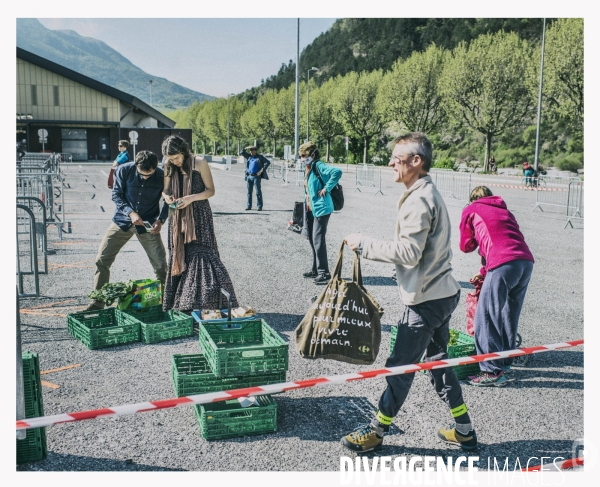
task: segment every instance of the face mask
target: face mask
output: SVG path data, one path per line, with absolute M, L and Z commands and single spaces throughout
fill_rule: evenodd
M 301 158 L 300 161 L 302 164 L 305 167 L 309 165 L 313 162 L 313 158 L 314 150 L 309 157 L 305 158 Z

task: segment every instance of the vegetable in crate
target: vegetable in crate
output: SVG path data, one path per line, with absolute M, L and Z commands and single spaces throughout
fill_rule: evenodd
M 114 301 L 119 298 L 123 298 L 132 292 L 135 286 L 135 282 L 131 279 L 125 282 L 106 283 L 101 289 L 92 291 L 88 296 L 91 299 L 104 302 L 108 306 L 112 305 Z

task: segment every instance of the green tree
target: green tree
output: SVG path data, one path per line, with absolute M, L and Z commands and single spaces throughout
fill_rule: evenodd
M 535 75 L 535 67 L 531 61 L 533 51 L 526 41 L 521 40 L 516 34 L 501 32 L 491 35 L 482 35 L 469 44 L 461 43 L 455 48 L 445 65 L 441 83 L 446 111 L 458 125 L 465 124 L 485 137 L 484 171 L 488 171 L 488 163 L 493 138 L 502 134 L 507 130 L 523 123 L 532 113 L 535 103 L 528 88 L 528 79 Z
M 273 99 L 270 105 L 271 119 L 277 128 L 276 132 L 276 136 L 281 137 L 293 137 L 295 132 L 295 85 L 291 84 L 288 88 L 281 89 L 280 91 L 273 95 Z M 275 154 L 275 139 L 274 142 L 274 147 L 273 154 Z
M 445 112 L 442 105 L 442 96 L 439 84 L 448 52 L 436 47 L 434 43 L 423 53 L 414 53 L 404 62 L 401 58 L 393 65 L 392 70 L 384 76 L 378 95 L 377 103 L 388 119 L 397 122 L 401 128 L 411 131 L 420 131 L 426 133 L 431 133 L 437 130 L 445 121 Z
M 276 138 L 279 133 L 278 127 L 272 118 L 272 106 L 276 101 L 277 92 L 268 89 L 262 96 L 258 97 L 256 104 L 248 112 L 248 116 L 244 118 L 244 125 L 247 133 L 251 132 L 259 135 L 259 138 L 267 139 L 273 141 L 273 154 L 275 153 L 276 147 Z
M 570 18 L 568 19 L 559 19 L 548 28 L 546 35 L 544 66 L 544 84 L 543 95 L 547 100 L 550 113 L 571 123 L 576 131 L 581 133 L 583 129 L 584 102 L 583 97 L 584 89 L 583 56 L 584 52 L 583 41 L 583 18 Z
M 351 72 L 344 76 L 336 78 L 337 89 L 334 94 L 333 104 L 335 116 L 343 125 L 346 131 L 351 135 L 363 141 L 363 163 L 367 164 L 369 144 L 372 138 L 380 135 L 387 120 L 375 103 L 377 93 L 383 77 L 381 70 L 370 72 L 363 72 L 359 74 Z
M 213 154 L 216 154 L 217 150 L 217 141 L 223 140 L 227 136 L 223 132 L 219 123 L 220 114 L 224 109 L 226 110 L 226 99 L 216 99 L 209 102 L 203 110 L 199 114 L 199 121 L 204 128 L 208 137 L 213 143 Z
M 326 141 L 326 152 L 325 161 L 329 162 L 331 143 L 334 137 L 344 134 L 344 126 L 338 119 L 335 114 L 333 100 L 336 89 L 336 80 L 331 78 L 320 87 L 316 89 L 313 89 L 311 80 L 311 89 L 309 94 L 310 110 L 310 114 L 309 118 L 310 128 L 309 134 L 316 140 L 322 140 Z
M 229 99 L 225 98 L 225 102 L 218 112 L 218 120 L 220 132 L 223 134 L 224 140 L 227 140 L 228 132 L 231 145 L 231 139 L 237 140 L 237 153 L 240 152 L 241 139 L 244 133 L 242 129 L 241 121 L 241 117 L 248 107 L 248 103 L 240 100 L 236 97 L 229 97 Z M 231 155 L 231 147 L 229 147 L 229 152 Z

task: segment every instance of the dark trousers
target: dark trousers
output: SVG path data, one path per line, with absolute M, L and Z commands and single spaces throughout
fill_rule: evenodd
M 533 262 L 526 260 L 514 260 L 488 272 L 486 276 L 480 293 L 474 321 L 475 333 L 475 341 L 477 354 L 483 354 L 514 349 L 515 345 L 519 319 L 525 296 L 533 269 Z M 514 359 L 501 359 L 493 361 L 479 362 L 480 370 L 493 374 L 498 374 L 506 366 L 511 364 Z
M 386 362 L 385 367 L 391 367 L 418 363 L 423 357 L 423 361 L 434 361 L 448 358 L 447 349 L 450 336 L 449 329 L 450 318 L 460 299 L 460 290 L 456 295 L 405 307 L 402 319 L 398 322 L 398 332 L 394 348 L 391 355 Z M 397 415 L 408 394 L 414 378 L 414 373 L 405 374 L 386 377 L 387 387 L 379 401 L 379 409 L 384 415 L 392 418 Z M 452 367 L 431 370 L 427 372 L 432 383 L 439 397 L 452 409 L 464 404 L 461 387 Z
M 306 213 L 308 233 L 308 237 L 311 247 L 313 256 L 312 271 L 320 274 L 329 273 L 326 244 L 326 235 L 330 214 L 315 218 L 311 210 L 307 210 Z
M 253 187 L 257 188 L 256 189 L 256 193 L 257 205 L 258 209 L 262 209 L 263 205 L 262 193 L 261 186 L 261 176 L 252 176 L 248 175 L 246 180 L 247 186 L 247 208 L 252 208 L 252 199 Z

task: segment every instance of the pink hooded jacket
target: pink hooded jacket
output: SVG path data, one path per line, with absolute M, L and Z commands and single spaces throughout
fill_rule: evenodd
M 472 252 L 479 246 L 479 254 L 485 258 L 485 265 L 480 269 L 480 274 L 485 277 L 487 272 L 513 260 L 529 260 L 534 262 L 534 258 L 527 245 L 514 216 L 508 209 L 501 197 L 497 196 L 481 197 L 463 209 L 460 227 L 460 250 L 466 253 Z

